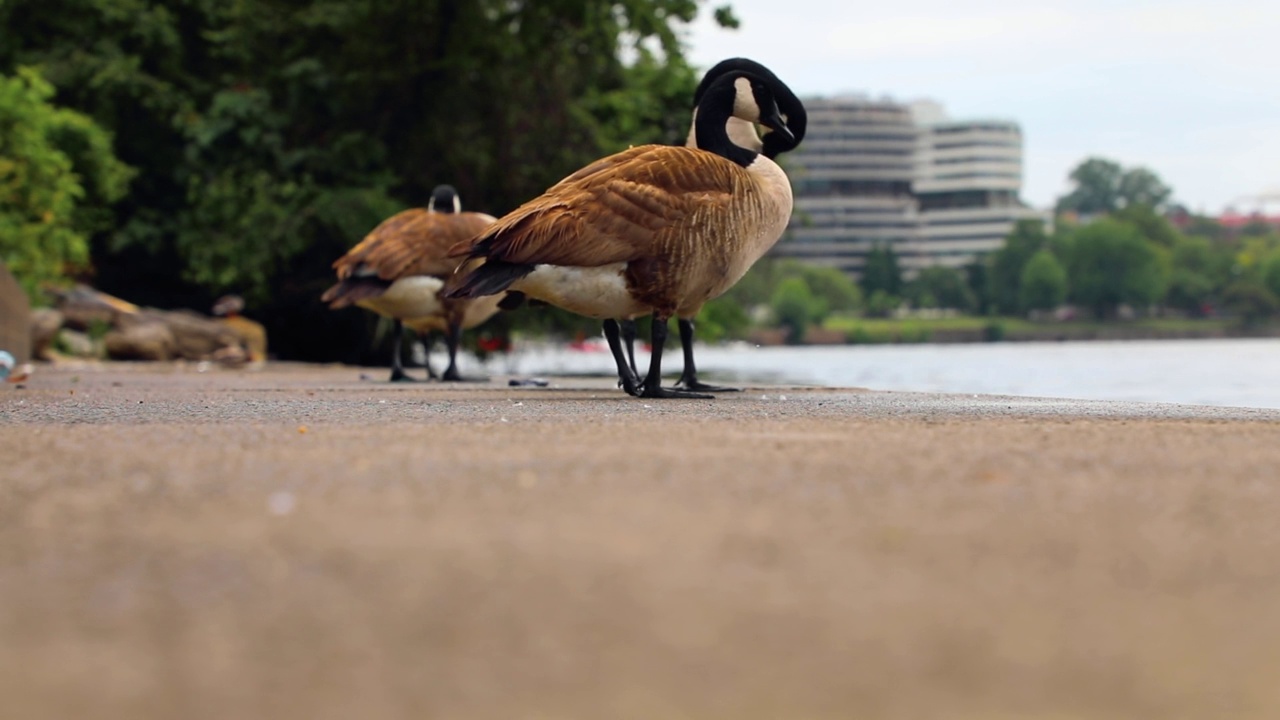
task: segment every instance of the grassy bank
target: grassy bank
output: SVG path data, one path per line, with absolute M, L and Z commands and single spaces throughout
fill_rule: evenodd
M 1218 318 L 1203 319 L 1187 318 L 1149 318 L 1125 321 L 1103 321 L 1033 322 L 1022 318 L 965 316 L 941 318 L 868 318 L 853 316 L 833 316 L 823 323 L 824 330 L 843 334 L 849 343 L 859 344 L 945 342 L 1039 341 L 1084 340 L 1173 339 L 1273 336 L 1280 336 L 1280 324 L 1255 328 L 1243 328 L 1234 320 Z

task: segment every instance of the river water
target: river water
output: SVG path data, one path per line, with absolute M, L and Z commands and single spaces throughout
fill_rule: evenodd
M 698 346 L 698 368 L 705 381 L 781 383 L 880 390 L 996 394 L 1085 399 L 1148 401 L 1248 407 L 1280 408 L 1280 339 L 1233 339 L 1219 340 L 899 345 L 810 347 Z M 520 350 L 507 359 L 501 371 L 522 374 L 606 374 L 614 367 L 607 351 L 587 352 L 545 347 Z M 672 343 L 663 366 L 671 375 L 680 371 L 679 344 Z

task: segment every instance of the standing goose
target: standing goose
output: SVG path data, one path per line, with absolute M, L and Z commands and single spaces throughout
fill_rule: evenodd
M 801 101 L 772 71 L 755 61 L 745 58 L 732 58 L 720 62 L 707 71 L 695 91 L 693 117 L 685 146 L 696 147 L 695 136 L 697 106 L 705 92 L 716 79 L 729 72 L 740 71 L 754 75 L 766 83 L 773 93 L 781 115 L 792 134 L 786 135 L 765 129 L 763 141 L 754 124 L 735 117 L 728 118 L 726 131 L 732 143 L 760 153 L 772 160 L 782 153 L 795 149 L 803 139 L 807 128 L 807 113 Z M 684 367 L 676 386 L 692 391 L 713 392 L 738 391 L 738 388 L 707 385 L 699 381 L 693 355 L 694 319 L 681 317 L 677 319 L 683 354 Z M 633 378 L 638 377 L 633 350 L 636 333 L 635 321 L 628 319 L 620 321 L 609 319 L 604 321 L 606 336 L 615 355 L 619 352 L 614 346 L 619 335 L 627 354 L 629 371 Z M 625 385 L 625 379 L 619 379 Z
M 457 267 L 459 261 L 446 255 L 450 247 L 477 234 L 496 219 L 484 213 L 462 212 L 459 198 L 452 186 L 440 185 L 434 189 L 428 207 L 406 210 L 382 222 L 348 253 L 333 263 L 339 282 L 324 293 L 321 299 L 335 310 L 354 304 L 395 320 L 391 381 L 411 381 L 401 366 L 401 346 L 405 325 L 429 339 L 432 331 L 445 333 L 449 354 L 449 365 L 443 376 L 443 380 L 461 380 L 456 365 L 456 355 L 462 331 L 479 325 L 497 312 L 500 296 L 468 300 L 451 300 L 439 297 L 445 281 Z M 428 362 L 428 377 L 436 377 Z
M 785 136 L 790 134 L 767 83 L 748 73 L 737 71 L 720 76 L 709 86 L 700 103 L 695 124 L 696 148 L 646 145 L 605 157 L 575 172 L 450 253 L 467 256 L 445 297 L 470 298 L 511 290 L 583 315 L 601 319 L 632 318 L 649 312 L 654 318 L 650 368 L 641 385 L 619 351 L 614 353 L 625 391 L 643 397 L 712 397 L 661 387 L 661 357 L 669 318 L 693 318 L 705 302 L 729 289 L 780 237 L 791 215 L 792 197 L 788 178 L 772 160 L 730 142 L 725 126 L 730 117 L 760 123 Z

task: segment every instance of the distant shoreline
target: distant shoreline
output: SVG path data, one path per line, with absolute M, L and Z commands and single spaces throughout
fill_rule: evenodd
M 1108 321 L 1034 322 L 1017 318 L 995 318 L 960 316 L 947 318 L 912 318 L 890 319 L 839 318 L 826 322 L 822 328 L 810 328 L 800 345 L 842 345 L 948 343 L 1032 342 L 1270 338 L 1280 337 L 1280 324 L 1246 327 L 1233 320 L 1217 319 L 1156 318 L 1126 321 Z M 746 340 L 759 345 L 773 346 L 786 344 L 786 330 L 770 328 L 752 331 Z

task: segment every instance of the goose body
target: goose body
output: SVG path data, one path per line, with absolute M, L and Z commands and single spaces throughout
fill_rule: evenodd
M 699 148 L 645 145 L 611 155 L 582 168 L 487 228 L 473 240 L 456 246 L 453 253 L 469 258 L 463 275 L 445 297 L 475 297 L 511 289 L 589 317 L 606 319 L 654 314 L 655 330 L 672 316 L 693 317 L 706 301 L 729 289 L 780 237 L 792 212 L 792 194 L 785 173 L 770 159 L 729 142 L 725 127 L 730 116 L 788 132 L 767 87 L 747 73 L 731 73 L 720 78 L 704 96 L 695 125 Z M 650 397 L 672 396 L 656 386 L 662 342 L 655 336 L 653 361 L 642 393 Z
M 462 331 L 477 326 L 496 314 L 501 296 L 472 299 L 446 299 L 442 294 L 446 279 L 457 269 L 458 260 L 447 255 L 450 247 L 475 235 L 494 222 L 495 218 L 484 213 L 462 212 L 456 193 L 448 186 L 436 187 L 429 207 L 406 210 L 382 222 L 348 253 L 334 263 L 339 281 L 320 298 L 334 309 L 355 305 L 397 321 L 392 380 L 407 379 L 400 367 L 400 345 L 403 325 L 420 333 L 445 332 L 450 351 L 450 365 L 444 379 L 457 379 L 456 360 L 457 342 Z
M 726 133 L 731 143 L 773 159 L 780 154 L 794 149 L 803 140 L 807 127 L 807 113 L 802 103 L 789 88 L 768 69 L 759 63 L 745 58 L 732 58 L 720 62 L 707 71 L 694 94 L 693 117 L 685 143 L 686 147 L 697 147 L 697 106 L 706 90 L 721 76 L 734 71 L 743 71 L 758 77 L 770 87 L 780 112 L 790 131 L 788 135 L 766 130 L 764 138 L 758 134 L 756 124 L 731 116 L 726 123 Z M 739 388 L 708 385 L 699 381 L 693 353 L 694 331 L 694 318 L 679 317 L 678 324 L 685 365 L 676 386 L 689 390 L 713 392 L 735 391 Z M 628 361 L 626 369 L 618 360 L 620 376 L 636 377 L 637 373 L 634 356 L 635 322 L 628 318 L 621 318 L 621 325 L 616 318 L 605 320 L 605 333 L 616 356 L 620 356 L 624 346 Z M 620 377 L 620 382 L 626 385 L 627 377 Z

